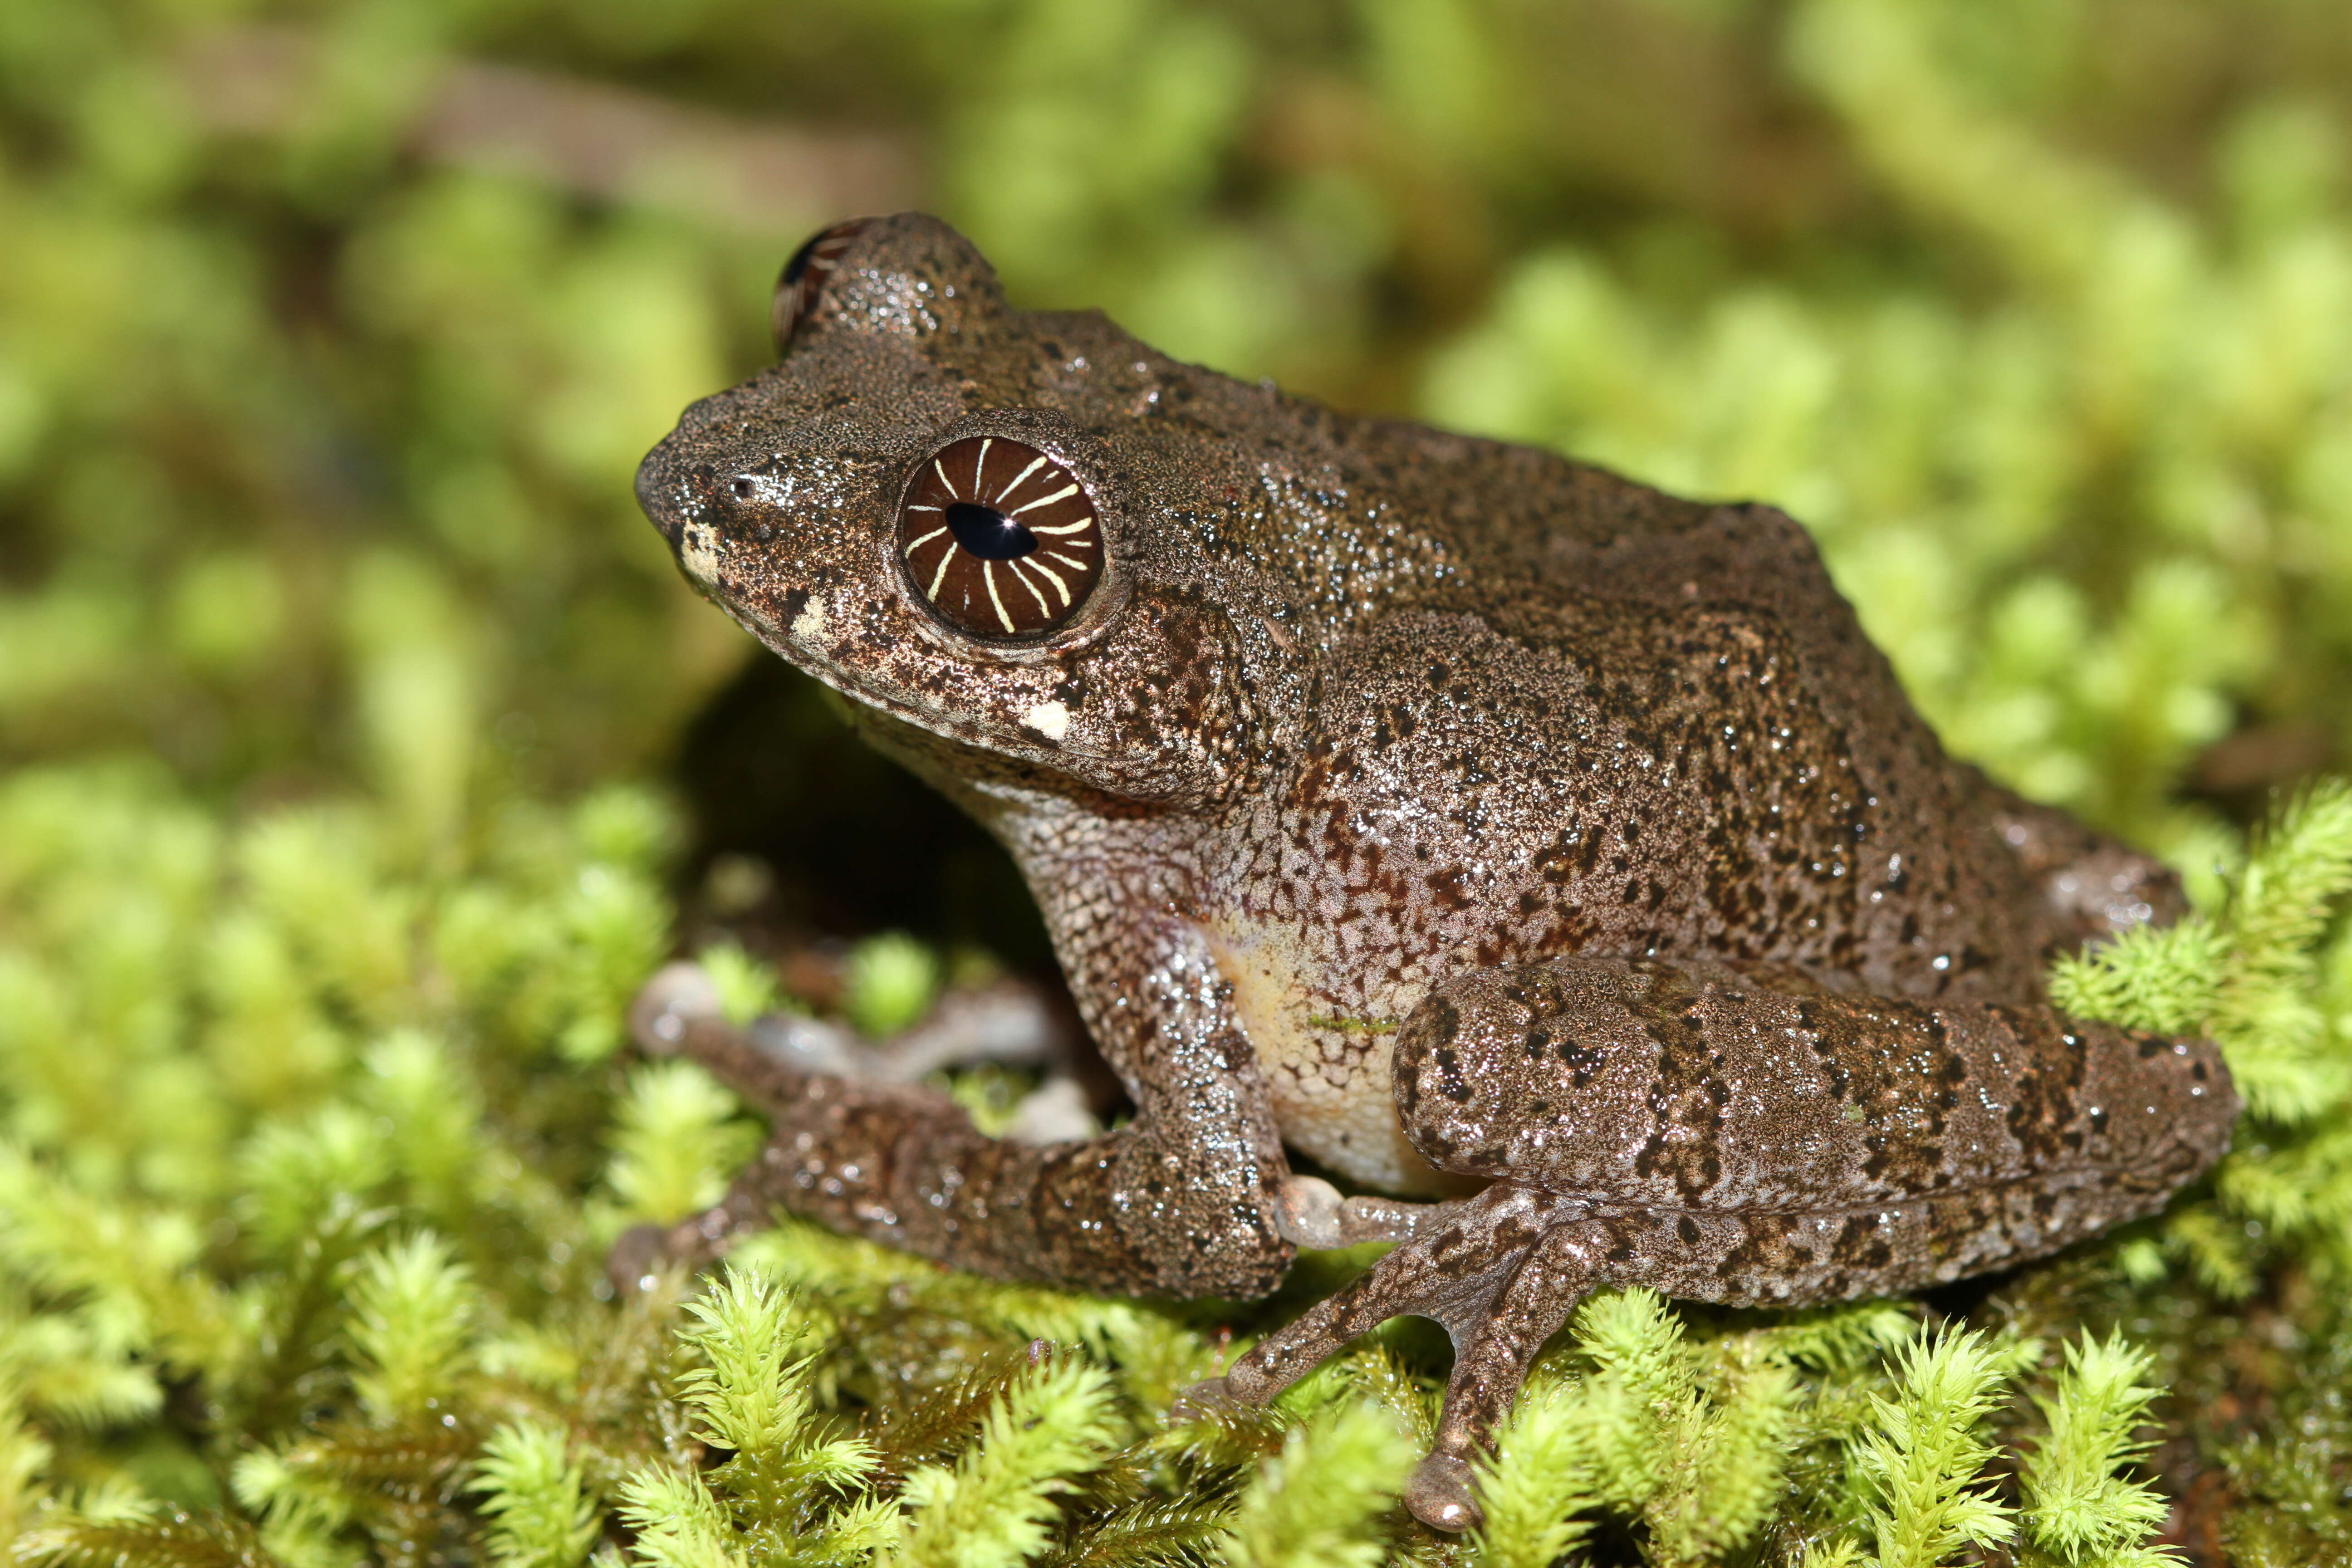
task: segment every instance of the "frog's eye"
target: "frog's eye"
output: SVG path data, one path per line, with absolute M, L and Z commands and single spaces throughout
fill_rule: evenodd
M 912 586 L 945 622 L 971 636 L 999 640 L 1031 637 L 1051 632 L 1075 616 L 1104 573 L 1104 542 L 1099 516 L 1082 485 L 1067 468 L 1039 449 L 1008 438 L 982 437 L 961 439 L 934 453 L 914 478 L 899 517 L 898 545 Z
M 869 219 L 846 220 L 820 231 L 803 243 L 789 258 L 780 275 L 772 301 L 772 329 L 774 344 L 780 357 L 788 352 L 793 331 L 814 309 L 824 285 L 839 259 Z

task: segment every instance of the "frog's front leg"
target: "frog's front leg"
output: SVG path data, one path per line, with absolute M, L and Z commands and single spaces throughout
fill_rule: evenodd
M 1400 1031 L 1392 1068 L 1400 1118 L 1415 1147 L 1435 1168 L 1491 1180 L 1482 1194 L 1235 1363 L 1214 1393 L 1260 1403 L 1386 1317 L 1422 1314 L 1446 1327 L 1457 1352 L 1433 1450 L 1407 1489 L 1407 1505 L 1430 1525 L 1460 1530 L 1477 1519 L 1469 1462 L 1511 1403 L 1531 1357 L 1594 1284 L 1646 1285 L 1671 1296 L 1741 1304 L 1804 1302 L 1905 1290 L 2025 1260 L 2155 1208 L 2225 1152 L 2238 1102 L 2213 1047 L 2063 1019 L 2044 1007 L 1942 1006 L 1773 985 L 1709 963 L 1560 959 L 1468 975 L 1432 993 Z
M 612 1272 L 632 1281 L 658 1258 L 703 1263 L 781 1208 L 977 1273 L 1073 1285 L 1107 1292 L 1254 1297 L 1272 1290 L 1294 1255 L 1285 1233 L 1288 1173 L 1247 1043 L 1217 1014 L 1215 999 L 1194 994 L 1157 1009 L 1128 1046 L 1148 1069 L 1131 1077 L 1139 1112 L 1127 1126 L 1090 1141 L 1034 1145 L 984 1136 L 946 1095 L 922 1086 L 870 1081 L 802 1070 L 764 1051 L 723 1018 L 707 982 L 689 965 L 674 966 L 650 983 L 632 1011 L 632 1030 L 649 1052 L 691 1056 L 771 1117 L 773 1131 L 764 1149 L 716 1206 L 664 1230 L 631 1234 L 615 1251 Z

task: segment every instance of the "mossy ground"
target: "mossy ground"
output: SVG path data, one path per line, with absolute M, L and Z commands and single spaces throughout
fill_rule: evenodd
M 2204 1563 L 2351 1562 L 2352 803 L 2296 783 L 2344 764 L 2352 697 L 2352 16 L 2332 0 L 1197 0 L 338 1 L 20 0 L 0 11 L 0 1520 L 26 1558 L 110 1566 L 835 1562 L 1859 1561 L 2143 1562 L 2152 1529 Z M 1099 304 L 1168 349 L 1371 407 L 1550 443 L 1686 491 L 1767 497 L 1802 517 L 1908 686 L 1958 751 L 2180 864 L 2200 917 L 2056 976 L 2077 1008 L 2221 1038 L 2252 1108 L 2230 1162 L 2160 1221 L 1934 1298 L 1786 1316 L 1669 1309 L 1638 1293 L 1596 1300 L 1542 1370 L 1496 1462 L 1482 1539 L 1433 1539 L 1390 1504 L 1445 1359 L 1425 1325 L 1394 1324 L 1265 1418 L 1166 1428 L 1169 1395 L 1364 1260 L 1311 1258 L 1273 1303 L 1140 1305 L 989 1285 L 803 1228 L 781 1228 L 703 1293 L 610 1300 L 600 1262 L 621 1228 L 705 1202 L 758 1131 L 708 1079 L 623 1048 L 625 999 L 672 952 L 713 951 L 730 984 L 887 1027 L 963 967 L 1030 954 L 998 858 L 863 761 L 804 688 L 740 672 L 752 650 L 680 585 L 627 492 L 632 465 L 683 404 L 758 363 L 766 277 L 799 234 L 845 211 L 923 202 L 967 227 L 1027 303 Z

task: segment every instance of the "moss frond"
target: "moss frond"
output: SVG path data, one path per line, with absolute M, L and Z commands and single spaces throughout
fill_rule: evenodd
M 1972 1331 L 1947 1331 L 1914 1338 L 1895 1352 L 1896 1388 L 1892 1398 L 1872 1397 L 1874 1429 L 1865 1434 L 1855 1453 L 1857 1468 L 1874 1491 L 1867 1520 L 1884 1568 L 1931 1568 L 1965 1546 L 1996 1547 L 2014 1535 L 2013 1509 L 1975 1482 L 1995 1452 L 1981 1428 L 2003 1397 L 2007 1368 L 1983 1336 Z
M 818 1439 L 813 1429 L 814 1403 L 806 1374 L 808 1325 L 795 1316 L 792 1298 L 756 1273 L 729 1267 L 712 1289 L 685 1303 L 688 1321 L 681 1336 L 703 1359 L 678 1382 L 679 1397 L 699 1419 L 698 1439 L 732 1455 L 707 1478 L 757 1522 L 754 1530 L 800 1527 L 822 1497 L 866 1479 L 876 1468 L 873 1451 L 861 1438 Z
M 1864 1568 L 1871 1561 L 1858 1542 L 1849 1537 L 1842 1536 L 1824 1543 L 1807 1547 L 1799 1560 L 1801 1568 Z
M 1040 1568 L 1196 1568 L 1209 1562 L 1232 1516 L 1232 1504 L 1227 1500 L 1139 1501 L 1113 1510 L 1083 1528 L 1036 1561 Z
M 632 1070 L 616 1112 L 614 1153 L 604 1179 L 616 1202 L 616 1219 L 605 1227 L 616 1235 L 623 1222 L 662 1222 L 710 1206 L 722 1195 L 729 1179 L 757 1145 L 757 1127 L 741 1117 L 737 1099 L 698 1064 L 681 1058 L 643 1064 Z
M 164 1397 L 153 1367 L 139 1359 L 140 1346 L 126 1339 L 118 1324 L 86 1310 L 38 1303 L 26 1293 L 0 1288 L 0 1407 L 10 1414 L 29 1413 L 56 1426 L 91 1432 L 142 1423 L 158 1414 Z
M 1799 1394 L 1791 1370 L 1757 1355 L 1704 1397 L 1690 1397 L 1670 1411 L 1670 1459 L 1658 1497 L 1643 1510 L 1658 1561 L 1671 1564 L 1711 1562 L 1751 1539 L 1784 1490 L 1788 1440 L 1795 1428 Z
M 499 1428 L 484 1445 L 472 1477 L 472 1489 L 484 1496 L 479 1509 L 490 1521 L 484 1545 L 494 1568 L 577 1568 L 602 1534 L 602 1517 L 579 1468 L 569 1459 L 562 1432 L 535 1421 L 518 1421 Z
M 782 988 L 772 967 L 750 954 L 739 942 L 722 942 L 705 946 L 695 957 L 716 991 L 723 1012 L 730 1020 L 740 1027 L 779 1010 L 782 1004 Z
M 2226 951 L 2224 934 L 2202 915 L 2193 915 L 2168 928 L 2135 927 L 2110 943 L 2058 958 L 2048 976 L 2052 999 L 2061 1009 L 2079 1017 L 2104 1019 L 2160 1033 L 2183 1034 L 2200 1031 L 2218 1007 Z
M 260 1127 L 243 1150 L 239 1164 L 245 1185 L 244 1218 L 260 1252 L 274 1258 L 292 1256 L 306 1238 L 339 1226 L 339 1215 L 347 1216 L 384 1195 L 392 1173 L 389 1150 L 373 1118 L 354 1103 L 338 1099 L 318 1106 L 298 1122 L 270 1121 Z
M 1600 1506 L 1579 1406 L 1583 1391 L 1575 1380 L 1541 1376 L 1530 1382 L 1499 1436 L 1495 1452 L 1481 1464 L 1480 1500 L 1486 1518 L 1473 1541 L 1476 1561 L 1486 1568 L 1548 1568 L 1588 1534 L 1592 1521 L 1583 1516 Z
M 851 950 L 845 973 L 844 1012 L 853 1026 L 869 1037 L 884 1037 L 915 1024 L 929 1011 L 944 973 L 940 958 L 933 948 L 903 932 L 887 932 L 865 940 Z
M 952 1466 L 925 1465 L 907 1475 L 900 1495 L 909 1512 L 902 1532 L 883 1550 L 882 1562 L 944 1568 L 1007 1568 L 1033 1557 L 1047 1543 L 1055 1496 L 1069 1489 L 1071 1476 L 1100 1465 L 1118 1440 L 1110 1381 L 1100 1370 L 1076 1357 L 1044 1359 L 1009 1386 L 984 1416 L 978 1439 Z
M 1611 1509 L 1639 1513 L 1661 1493 L 1671 1456 L 1664 1440 L 1666 1426 L 1696 1396 L 1696 1364 L 1685 1340 L 1682 1321 L 1655 1291 L 1638 1288 L 1597 1295 L 1580 1307 L 1574 1323 L 1579 1350 L 1596 1368 L 1585 1385 L 1586 1441 L 1597 1490 Z
M 1914 1310 L 1897 1301 L 1867 1300 L 1798 1310 L 1754 1335 L 1759 1352 L 1779 1363 L 1831 1374 L 1859 1370 L 1915 1336 L 1919 1325 Z
M 2144 931 L 2056 965 L 2053 990 L 2064 1006 L 2140 1027 L 2209 1032 L 2221 1045 L 2250 1114 L 2232 1152 L 2211 1178 L 2221 1204 L 2175 1205 L 2158 1237 L 2127 1242 L 2118 1259 L 2135 1278 L 2155 1282 L 2169 1262 L 2185 1263 L 2191 1277 L 2221 1300 L 2242 1300 L 2257 1290 L 2265 1261 L 2285 1245 L 2308 1246 L 2312 1263 L 2337 1278 L 2352 1273 L 2352 1137 L 2342 1113 L 2352 1105 L 2352 1012 L 2341 980 L 2352 946 L 2352 923 L 2343 914 L 2352 886 L 2352 784 L 2328 780 L 2289 800 L 2224 887 L 2220 910 L 2164 931 Z
M 1191 1418 L 1162 1436 L 1161 1445 L 1184 1465 L 1196 1469 L 1252 1469 L 1279 1453 L 1299 1419 L 1289 1405 L 1280 1402 L 1261 1407 L 1220 1402 L 1192 1412 Z
M 430 1232 L 421 1232 L 362 1257 L 351 1293 L 353 1310 L 349 1331 L 361 1364 L 353 1382 L 362 1405 L 375 1417 L 387 1421 L 425 1411 L 436 1394 L 446 1392 L 466 1362 L 474 1324 L 484 1308 L 468 1269 L 455 1260 L 446 1243 Z
M 2147 1539 L 2163 1525 L 2169 1510 L 2168 1501 L 2143 1484 L 2120 1478 L 2116 1471 L 2144 1458 L 2152 1444 L 2137 1435 L 2158 1390 L 2145 1383 L 2153 1363 L 2147 1351 L 2126 1343 L 2118 1331 L 2104 1341 L 2087 1334 L 2065 1346 L 2065 1363 L 2053 1396 L 2034 1398 L 2048 1425 L 2047 1436 L 2026 1455 L 2021 1468 L 2026 1531 L 2032 1543 L 2069 1567 L 2172 1561 L 2146 1548 Z
M 2170 1034 L 2210 1030 L 2224 1047 L 2241 1092 L 2255 1114 L 2289 1124 L 2309 1121 L 2352 1096 L 2352 1063 L 2333 1045 L 2329 1021 L 2316 1001 L 2323 939 L 2352 882 L 2352 784 L 2330 779 L 2293 798 L 2256 844 L 2216 916 L 2200 914 L 2167 930 L 2137 929 L 2114 943 L 2059 961 L 2051 971 L 2053 999 L 2075 1014 Z
M 2211 1017 L 2250 1110 L 2289 1125 L 2314 1121 L 2352 1100 L 2352 1060 L 2316 999 L 2322 938 L 2352 885 L 2352 784 L 2330 779 L 2295 796 L 2257 842 L 2232 892 L 2226 914 L 2233 960 Z
M 320 807 L 277 814 L 258 820 L 241 836 L 234 849 L 255 909 L 285 932 L 332 1003 L 372 1026 L 388 1026 L 404 1021 L 404 1001 L 415 978 L 409 934 L 417 906 L 415 890 L 382 876 L 381 847 L 372 819 L 350 809 Z
M 2331 917 L 2331 904 L 2352 890 L 2352 781 L 2327 778 L 2292 797 L 2269 828 L 2260 835 L 2235 887 L 2228 911 L 2241 980 L 2307 973 L 2313 952 Z
M 1339 1402 L 1328 1406 L 1287 1433 L 1280 1451 L 1264 1460 L 1242 1494 L 1230 1526 L 1219 1542 L 1219 1560 L 1234 1568 L 1370 1568 L 1381 1560 L 1384 1549 L 1374 1524 L 1402 1485 L 1417 1454 L 1391 1415 L 1376 1405 Z
M 1332 1397 L 1367 1397 L 1382 1406 L 1413 1446 L 1425 1450 L 1434 1440 L 1437 1414 L 1436 1392 L 1424 1378 L 1417 1377 L 1391 1346 L 1375 1340 L 1350 1352 L 1333 1365 L 1331 1381 L 1325 1385 Z M 1296 1407 L 1306 1413 L 1314 1407 L 1302 1399 Z M 1317 1390 L 1298 1390 L 1311 1399 Z
M 16 1562 L 48 1568 L 286 1568 L 250 1524 L 228 1513 L 177 1511 L 154 1519 L 80 1520 L 45 1526 L 17 1538 L 13 1550 Z
M 904 1397 L 890 1399 L 881 1406 L 880 1419 L 870 1426 L 865 1435 L 872 1448 L 877 1477 L 898 1481 L 922 1465 L 946 1461 L 968 1444 L 989 1413 L 1050 1350 L 1041 1342 L 1005 1352 L 941 1385 L 904 1391 Z
M 516 1020 L 552 1025 L 555 1046 L 564 1058 L 580 1065 L 603 1060 L 622 1046 L 628 1003 L 667 951 L 669 908 L 646 866 L 590 858 L 569 885 L 551 890 L 551 917 L 539 938 L 546 965 L 541 988 L 526 992 L 517 1000 L 532 1007 Z M 652 810 L 650 801 L 635 809 Z
M 388 1167 L 415 1209 L 450 1222 L 472 1218 L 474 1192 L 485 1154 L 478 1131 L 484 1115 L 478 1085 L 461 1066 L 447 1041 L 418 1028 L 394 1030 L 367 1047 L 352 1093 L 359 1105 L 373 1114 Z
M 1490 1524 L 1484 1539 L 1488 1558 L 1517 1560 L 1589 1528 L 1590 1521 L 1566 1521 L 1566 1513 L 1593 1506 L 1642 1522 L 1654 1561 L 1675 1564 L 1714 1561 L 1750 1539 L 1780 1498 L 1801 1401 L 1792 1362 L 1797 1353 L 1822 1353 L 1879 1331 L 1874 1313 L 1852 1308 L 1835 1327 L 1826 1312 L 1801 1325 L 1715 1336 L 1703 1346 L 1692 1343 L 1681 1317 L 1654 1291 L 1636 1289 L 1593 1297 L 1575 1319 L 1577 1352 L 1592 1370 L 1580 1377 L 1540 1367 L 1526 1396 L 1537 1412 L 1532 1438 L 1507 1435 L 1496 1474 L 1508 1484 L 1507 1525 Z M 1516 1459 L 1514 1445 L 1531 1442 L 1547 1460 Z M 1549 1523 L 1520 1525 L 1550 1510 Z
M 647 1568 L 751 1568 L 729 1518 L 700 1478 L 659 1467 L 634 1473 L 622 1486 L 620 1515 L 634 1531 L 631 1558 Z
M 341 1510 L 352 1517 L 379 1513 L 383 1504 L 415 1505 L 446 1502 L 463 1490 L 467 1469 L 478 1452 L 479 1436 L 454 1415 L 418 1410 L 395 1422 L 324 1424 L 304 1440 L 289 1447 L 280 1458 L 288 1500 L 315 1498 L 320 1487 L 339 1491 Z
M 0 1239 L 11 1273 L 54 1296 L 78 1300 L 128 1347 L 157 1349 L 180 1365 L 212 1364 L 230 1331 L 225 1293 L 192 1266 L 202 1244 L 184 1212 L 93 1194 L 15 1146 L 0 1142 Z

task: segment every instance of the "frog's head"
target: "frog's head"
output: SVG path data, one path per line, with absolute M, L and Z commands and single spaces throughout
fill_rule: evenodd
M 638 497 L 692 583 L 780 655 L 879 715 L 886 744 L 967 783 L 1083 788 L 1145 803 L 1199 804 L 1230 795 L 1247 775 L 1263 710 L 1282 689 L 1298 644 L 1279 624 L 1294 613 L 1217 522 L 1261 494 L 1245 433 L 1167 414 L 1209 383 L 1271 406 L 1276 395 L 1171 362 L 1095 313 L 1034 313 L 1008 309 L 991 268 L 964 237 L 935 218 L 906 215 L 839 225 L 812 238 L 783 270 L 773 306 L 780 362 L 750 382 L 695 404 L 639 470 Z

